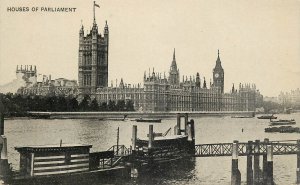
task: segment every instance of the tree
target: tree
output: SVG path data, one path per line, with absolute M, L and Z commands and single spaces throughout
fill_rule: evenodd
M 94 111 L 98 111 L 99 110 L 99 106 L 97 101 L 95 97 L 91 102 L 90 106 L 90 110 Z
M 263 101 L 263 106 L 265 113 L 271 113 L 278 112 L 282 110 L 283 110 L 283 109 L 282 105 L 279 104 L 274 102 L 268 101 Z
M 67 111 L 72 111 L 70 112 L 76 111 L 80 108 L 79 107 L 77 99 L 73 97 L 74 98 L 68 98 L 67 105 Z
M 79 110 L 82 111 L 89 111 L 90 107 L 89 106 L 90 99 L 89 95 L 85 95 L 83 99 L 80 103 L 79 106 Z
M 116 106 L 114 101 L 109 100 L 108 105 L 108 111 L 115 111 L 116 110 Z
M 99 108 L 100 111 L 107 111 L 108 109 L 107 104 L 108 103 L 105 102 L 101 103 L 101 104 Z
M 123 100 L 118 100 L 116 104 L 116 110 L 119 111 L 124 111 L 125 109 L 125 101 Z
M 66 97 L 61 96 L 57 98 L 56 109 L 55 107 L 56 111 L 66 111 L 67 109 L 67 102 L 65 98 Z
M 132 101 L 133 100 L 128 100 L 126 103 L 126 110 L 129 111 L 134 111 L 134 105 Z

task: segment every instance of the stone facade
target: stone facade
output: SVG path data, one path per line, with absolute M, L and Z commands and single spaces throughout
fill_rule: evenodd
M 89 33 L 85 37 L 84 32 L 84 27 L 82 26 L 79 32 L 79 46 L 78 69 L 78 76 L 79 90 L 80 94 L 91 94 L 95 93 L 96 89 L 108 86 L 108 53 L 109 37 L 109 33 L 107 21 L 104 30 L 104 36 L 98 33 L 98 28 L 94 16 L 94 20 L 92 28 Z
M 213 85 L 211 82 L 209 89 L 204 77 L 202 87 L 201 85 L 201 79 L 198 72 L 195 77 L 183 77 L 182 81 L 179 80 L 179 70 L 176 63 L 175 50 L 174 51 L 168 78 L 165 74 L 163 76 L 153 70 L 151 74 L 150 69 L 148 75 L 144 72 L 143 86 L 140 84 L 133 86 L 124 84 L 123 79 L 117 87 L 98 88 L 95 94 L 91 95 L 98 100 L 99 103 L 111 100 L 116 102 L 119 100 L 132 101 L 136 110 L 147 112 L 170 111 L 255 111 L 256 106 L 256 102 L 260 100 L 261 95 L 254 84 L 240 84 L 238 89 L 232 88 L 231 93 L 223 93 L 224 89 L 224 70 L 222 67 L 219 52 L 218 55 L 215 68 L 213 70 Z
M 60 78 L 53 80 L 51 79 L 51 75 L 48 76 L 44 75 L 37 75 L 37 70 L 35 65 L 33 70 L 32 66 L 27 66 L 19 68 L 18 69 L 18 65 L 17 68 L 16 72 L 17 78 L 22 78 L 23 81 L 24 79 L 25 85 L 17 90 L 17 94 L 26 95 L 52 96 L 72 96 L 76 97 L 78 93 L 78 89 L 77 82 L 76 80 L 69 80 L 64 78 Z M 39 80 L 39 76 L 43 76 L 41 80 Z
M 284 93 L 282 91 L 278 97 L 278 100 L 280 104 L 287 108 L 292 107 L 299 109 L 300 107 L 300 90 L 299 88 L 295 90 L 292 90 L 292 91 L 288 93 L 289 92 Z

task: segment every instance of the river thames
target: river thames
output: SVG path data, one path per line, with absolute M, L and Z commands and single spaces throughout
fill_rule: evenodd
M 91 151 L 93 152 L 106 150 L 117 143 L 117 128 L 120 127 L 120 141 L 119 143 L 129 147 L 131 143 L 131 135 L 132 125 L 137 125 L 138 129 L 138 137 L 143 137 L 147 135 L 149 123 L 138 123 L 130 120 L 122 121 L 102 121 L 95 119 L 11 119 L 5 121 L 5 134 L 8 140 L 8 158 L 14 169 L 18 169 L 19 163 L 19 155 L 13 148 L 17 146 L 35 145 L 58 144 L 62 140 L 63 144 L 70 143 L 90 144 L 93 145 Z M 195 120 L 196 144 L 230 142 L 237 140 L 241 142 L 253 141 L 257 139 L 262 140 L 268 137 L 271 141 L 278 140 L 293 140 L 300 139 L 300 133 L 265 133 L 264 128 L 268 127 L 269 120 L 260 120 L 256 118 L 232 118 L 229 116 L 224 116 L 204 117 L 189 117 Z M 143 176 L 135 180 L 128 180 L 119 184 L 144 184 L 148 185 L 157 184 L 173 185 L 200 184 L 208 185 L 221 184 L 230 184 L 231 174 L 231 157 L 211 157 L 209 158 L 197 158 L 191 162 L 169 167 L 159 172 Z M 296 184 L 296 155 L 289 155 L 285 156 L 274 156 L 274 181 L 278 185 Z M 177 120 L 175 119 L 163 119 L 161 123 L 153 123 L 154 127 L 154 132 L 164 132 L 172 126 L 172 133 Z M 246 157 L 239 157 L 239 168 L 241 172 L 242 184 L 246 184 Z M 296 125 L 300 127 L 300 113 L 292 114 L 279 114 L 277 119 L 295 119 L 297 123 Z M 95 185 L 100 183 L 94 182 Z M 262 157 L 260 161 L 262 164 Z

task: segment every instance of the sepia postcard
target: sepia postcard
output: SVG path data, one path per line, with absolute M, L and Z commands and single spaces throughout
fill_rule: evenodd
M 300 7 L 300 0 L 227 0 L 164 0 L 125 0 L 1 0 L 0 5 L 0 160 L 0 184 L 131 184 L 144 185 L 199 184 L 208 185 L 275 184 L 279 185 L 300 184 Z

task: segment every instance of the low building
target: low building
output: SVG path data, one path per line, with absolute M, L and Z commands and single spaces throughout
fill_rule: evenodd
M 77 81 L 75 80 L 69 80 L 64 78 L 60 78 L 53 80 L 51 79 L 51 75 L 49 75 L 49 77 L 45 75 L 39 75 L 38 76 L 36 67 L 35 65 L 33 70 L 32 66 L 25 66 L 25 68 L 22 67 L 20 68 L 17 67 L 16 73 L 18 78 L 22 78 L 25 82 L 25 86 L 19 88 L 17 91 L 18 94 L 27 95 L 53 96 L 72 96 L 76 97 L 78 93 L 78 88 Z

